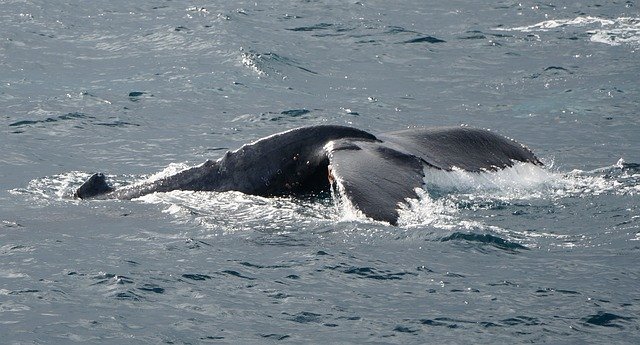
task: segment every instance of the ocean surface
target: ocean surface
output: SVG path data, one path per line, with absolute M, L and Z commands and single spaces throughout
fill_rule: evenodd
M 639 344 L 640 335 L 640 5 L 635 1 L 435 1 L 329 0 L 285 1 L 79 1 L 1 0 L 0 9 L 0 344 L 203 344 L 207 343 L 474 344 L 552 343 L 557 344 Z M 103 171 L 119 185 L 165 175 L 204 162 L 261 137 L 292 128 L 317 124 L 352 125 L 375 134 L 415 126 L 464 125 L 486 128 L 528 145 L 546 165 L 542 168 L 521 164 L 501 172 L 479 174 L 427 171 L 424 190 L 403 208 L 398 227 L 365 219 L 330 198 L 264 198 L 237 193 L 177 192 L 151 195 L 132 201 L 77 201 L 70 195 L 92 172 Z

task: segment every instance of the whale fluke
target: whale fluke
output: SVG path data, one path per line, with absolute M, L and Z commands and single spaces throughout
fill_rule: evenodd
M 102 173 L 97 173 L 92 175 L 89 179 L 78 188 L 74 194 L 74 197 L 82 199 L 86 199 L 91 198 L 111 192 L 115 189 L 107 184 L 105 175 Z
M 345 145 L 336 144 L 329 153 L 330 173 L 336 186 L 358 210 L 373 219 L 385 221 L 393 225 L 397 223 L 398 213 L 398 204 L 404 202 L 407 198 L 416 197 L 415 188 L 421 187 L 423 183 L 423 163 L 419 158 L 387 147 L 378 142 L 355 141 Z

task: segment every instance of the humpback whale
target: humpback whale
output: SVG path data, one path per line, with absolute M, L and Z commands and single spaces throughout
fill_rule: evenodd
M 473 172 L 494 171 L 512 166 L 517 162 L 526 162 L 538 165 L 543 165 L 528 148 L 517 142 L 487 130 L 468 127 L 448 127 L 414 128 L 375 135 L 355 128 L 335 125 L 318 125 L 293 129 L 262 138 L 252 143 L 247 144 L 234 151 L 229 151 L 216 161 L 208 160 L 202 164 L 157 180 L 115 189 L 108 184 L 104 174 L 96 173 L 77 189 L 74 196 L 81 199 L 132 199 L 151 193 L 178 190 L 205 191 L 237 191 L 248 194 L 263 196 L 308 195 L 332 189 L 339 190 L 351 203 L 354 207 L 370 218 L 396 225 L 399 216 L 398 208 L 406 199 L 418 197 L 415 190 L 423 185 L 424 169 L 429 168 L 450 171 L 457 169 Z

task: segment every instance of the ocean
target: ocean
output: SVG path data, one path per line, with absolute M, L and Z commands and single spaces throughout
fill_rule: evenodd
M 217 1 L 73 1 L 0 0 L 0 332 L 2 344 L 204 344 L 208 343 L 461 344 L 640 344 L 640 12 L 636 1 L 383 1 L 379 0 Z M 417 126 L 468 126 L 485 128 L 527 145 L 546 166 L 520 165 L 495 173 L 427 171 L 424 188 L 402 208 L 398 226 L 372 221 L 337 202 L 341 196 L 316 198 L 266 198 L 234 192 L 221 193 L 177 191 L 150 195 L 131 201 L 82 201 L 71 198 L 74 190 L 94 172 L 103 172 L 119 186 L 174 173 L 271 134 L 297 127 L 322 124 L 350 125 L 375 134 Z

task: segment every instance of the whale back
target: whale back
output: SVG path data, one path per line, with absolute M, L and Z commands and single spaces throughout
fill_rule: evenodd
M 366 141 L 377 141 L 376 137 L 370 133 L 350 127 L 330 125 L 321 125 L 298 128 L 268 136 L 257 141 L 243 146 L 237 150 L 229 152 L 218 162 L 221 175 L 220 184 L 215 190 L 221 191 L 232 190 L 262 196 L 272 196 L 296 194 L 312 194 L 329 189 L 328 171 L 327 167 L 329 163 L 325 145 L 332 140 L 347 139 Z

